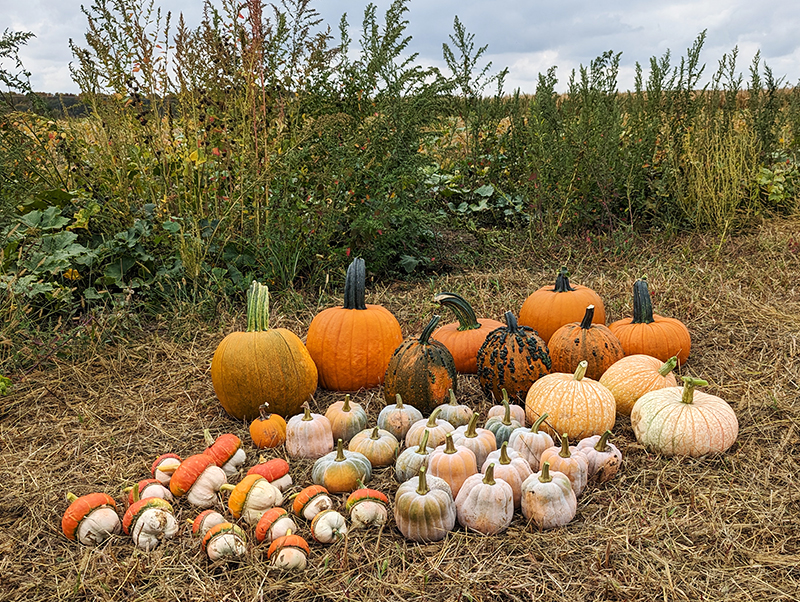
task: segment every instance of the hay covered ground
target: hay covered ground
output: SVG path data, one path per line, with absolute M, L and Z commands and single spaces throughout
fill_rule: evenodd
M 116 344 L 77 350 L 71 359 L 55 356 L 28 374 L 11 374 L 16 388 L 3 400 L 0 427 L 2 486 L 0 490 L 0 600 L 75 600 L 455 600 L 800 600 L 800 483 L 797 479 L 800 437 L 800 219 L 767 222 L 736 238 L 697 236 L 569 240 L 545 246 L 498 236 L 487 242 L 497 266 L 455 270 L 429 281 L 368 284 L 368 302 L 384 304 L 396 314 L 407 336 L 417 333 L 435 310 L 431 295 L 442 290 L 460 291 L 472 301 L 479 316 L 500 318 L 506 309 L 517 311 L 528 292 L 551 282 L 558 266 L 569 265 L 574 281 L 594 288 L 606 301 L 608 321 L 630 314 L 633 279 L 646 273 L 657 312 L 684 320 L 693 335 L 692 355 L 682 371 L 708 379 L 707 391 L 729 400 L 740 421 L 739 440 L 726 454 L 696 459 L 659 457 L 637 444 L 627 419 L 619 418 L 614 433 L 626 459 L 616 481 L 590 488 L 579 500 L 578 516 L 567 528 L 540 533 L 517 515 L 509 531 L 492 538 L 455 530 L 442 542 L 422 546 L 405 541 L 392 524 L 381 533 L 354 533 L 336 546 L 313 545 L 309 570 L 297 575 L 280 574 L 267 565 L 264 547 L 251 543 L 246 561 L 233 565 L 211 565 L 183 524 L 179 537 L 152 553 L 139 552 L 122 535 L 95 549 L 68 542 L 59 529 L 67 492 L 106 491 L 122 502 L 121 489 L 148 475 L 151 460 L 168 450 L 186 456 L 203 450 L 202 430 L 237 433 L 246 443 L 248 466 L 258 460 L 245 424 L 227 418 L 215 398 L 208 371 L 213 350 L 226 333 L 243 327 L 242 310 L 221 317 L 216 327 L 158 322 L 121 334 Z M 275 300 L 272 322 L 303 335 L 317 310 L 342 299 L 309 291 Z M 459 398 L 485 413 L 489 406 L 473 378 L 461 378 Z M 383 404 L 380 389 L 355 394 L 374 420 Z M 396 486 L 391 469 L 377 471 L 372 485 L 393 496 Z M 297 485 L 308 484 L 311 462 L 293 462 L 293 474 Z M 322 410 L 342 396 L 318 390 L 315 409 Z M 197 512 L 181 502 L 174 504 L 180 519 L 193 518 Z

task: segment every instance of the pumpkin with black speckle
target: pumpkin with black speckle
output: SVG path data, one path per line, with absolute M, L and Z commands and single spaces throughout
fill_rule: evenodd
M 581 361 L 585 360 L 588 365 L 586 376 L 597 381 L 609 367 L 624 357 L 625 353 L 619 340 L 604 324 L 593 323 L 595 309 L 594 305 L 588 305 L 582 322 L 573 322 L 560 327 L 549 340 L 548 346 L 552 362 L 552 372 L 574 373 Z

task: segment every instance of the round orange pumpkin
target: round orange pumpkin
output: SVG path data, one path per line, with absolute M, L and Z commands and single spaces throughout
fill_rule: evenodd
M 379 386 L 383 381 L 387 366 L 394 351 L 402 342 L 403 338 L 399 323 L 392 313 L 380 305 L 369 305 L 365 303 L 365 266 L 363 258 L 356 258 L 347 269 L 344 306 L 325 309 L 314 317 L 309 327 L 306 343 L 309 352 L 319 371 L 319 385 L 326 389 L 340 391 L 352 391 Z
M 689 357 L 691 346 L 691 336 L 686 326 L 679 319 L 664 317 L 653 313 L 652 303 L 646 278 L 641 278 L 633 284 L 633 317 L 621 319 L 610 324 L 609 328 L 618 338 L 626 355 L 643 354 L 655 357 L 666 363 L 672 356 L 677 356 L 679 364 L 683 365 Z
M 677 387 L 676 377 L 672 372 L 677 365 L 677 358 L 673 356 L 666 362 L 645 354 L 627 355 L 608 368 L 599 380 L 614 396 L 618 414 L 630 415 L 632 407 L 641 396 L 651 391 L 667 387 Z
M 519 314 L 519 324 L 528 326 L 537 331 L 544 341 L 549 341 L 557 329 L 566 324 L 573 322 L 579 322 L 584 315 L 587 305 L 595 305 L 595 311 L 593 321 L 600 324 L 605 324 L 605 311 L 603 301 L 595 291 L 583 285 L 571 284 L 569 280 L 569 274 L 566 267 L 562 267 L 558 275 L 554 286 L 545 286 L 532 293 L 524 302 Z
M 249 289 L 247 297 L 247 332 L 233 332 L 224 338 L 215 351 L 211 365 L 211 377 L 215 392 L 226 412 L 235 418 L 251 420 L 259 416 L 259 406 L 267 403 L 273 412 L 285 418 L 297 413 L 316 390 L 318 377 L 316 365 L 298 336 L 285 328 L 269 329 L 269 292 L 267 287 L 254 281 Z
M 250 436 L 254 444 L 260 449 L 277 447 L 283 444 L 286 438 L 286 421 L 280 416 L 276 414 L 268 412 L 268 404 L 262 404 L 259 408 L 260 416 L 252 421 L 249 427 Z
M 618 339 L 605 325 L 593 323 L 595 306 L 589 305 L 581 322 L 574 322 L 560 327 L 549 340 L 548 347 L 552 363 L 552 372 L 574 373 L 580 361 L 586 360 L 588 365 L 586 376 L 597 381 L 608 368 L 625 355 Z

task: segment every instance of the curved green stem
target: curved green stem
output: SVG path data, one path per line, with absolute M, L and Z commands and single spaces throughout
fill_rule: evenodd
M 445 444 L 444 453 L 451 455 L 456 453 L 456 448 L 453 441 L 452 434 L 447 432 L 446 436 L 446 440 Z
M 501 447 L 500 454 L 499 462 L 503 465 L 507 465 L 511 463 L 511 460 L 507 452 L 508 442 L 504 441 Z
M 465 438 L 473 438 L 477 437 L 477 433 L 476 428 L 479 415 L 476 411 L 470 418 L 467 427 L 465 431 Z
M 434 428 L 437 426 L 437 422 L 438 416 L 441 411 L 441 407 L 437 407 L 431 414 L 428 421 L 426 426 L 430 428 Z
M 506 389 L 504 387 L 502 391 L 503 396 L 502 403 L 504 407 L 504 414 L 502 423 L 506 426 L 511 426 L 511 414 L 509 400 L 509 396 Z
M 462 297 L 456 293 L 446 292 L 438 293 L 434 298 L 434 302 L 438 303 L 452 310 L 456 317 L 459 323 L 458 331 L 478 329 L 482 326 L 478 321 L 474 311 L 470 304 Z
M 376 440 L 380 439 L 379 428 L 378 426 L 375 426 L 370 436 L 371 440 Z
M 426 454 L 427 447 L 427 443 L 429 439 L 429 430 L 425 429 L 416 453 L 422 455 Z
M 348 267 L 346 275 L 344 297 L 344 308 L 349 309 L 366 310 L 365 297 L 365 263 L 363 259 L 359 257 L 354 259 Z
M 709 385 L 707 381 L 689 376 L 684 376 L 682 379 L 684 383 L 684 387 L 681 399 L 682 403 L 689 404 L 693 403 L 694 388 L 697 386 L 704 386 Z
M 612 435 L 611 430 L 606 430 L 601 436 L 597 443 L 594 447 L 595 450 L 601 452 L 605 452 L 608 445 L 608 440 Z
M 337 454 L 335 458 L 335 462 L 340 462 L 345 461 L 346 457 L 345 458 L 344 451 L 343 441 L 340 437 L 337 441 L 337 449 L 336 447 Z
M 563 458 L 570 458 L 571 456 L 569 445 L 568 437 L 567 433 L 564 433 L 561 438 L 561 450 L 558 455 Z
M 350 395 L 346 394 L 342 408 L 342 412 L 349 412 L 351 411 L 350 400 Z
M 396 395 L 396 403 L 395 405 L 397 409 L 401 409 L 404 407 L 403 404 L 401 396 L 398 392 Z
M 484 474 L 483 483 L 489 485 L 494 485 L 497 483 L 494 479 L 494 463 L 490 463 Z
M 429 344 L 429 340 L 441 317 L 440 315 L 434 315 L 431 320 L 422 332 L 419 338 L 419 343 L 424 345 L 425 344 Z
M 549 472 L 550 462 L 543 462 L 541 469 L 541 474 L 539 477 L 539 481 L 543 483 L 547 483 L 552 481 L 552 477 L 551 477 Z
M 417 491 L 418 495 L 426 495 L 430 491 L 427 484 L 426 477 L 426 467 L 422 466 L 419 472 L 419 481 Z
M 533 433 L 538 433 L 540 425 L 546 420 L 547 416 L 548 418 L 548 413 L 543 413 L 533 424 L 531 427 L 530 431 Z
M 668 360 L 658 369 L 658 373 L 663 377 L 665 377 L 677 367 L 677 357 L 673 356 Z
M 458 405 L 455 394 L 452 388 L 448 389 L 450 401 L 449 400 L 449 405 L 452 406 L 456 406 Z
M 268 286 L 261 284 L 254 280 L 248 290 L 247 297 L 247 332 L 252 332 L 265 331 L 269 329 L 269 291 Z

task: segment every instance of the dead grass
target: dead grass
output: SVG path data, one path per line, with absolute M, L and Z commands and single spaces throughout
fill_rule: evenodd
M 454 530 L 442 543 L 418 545 L 405 541 L 392 524 L 382 533 L 355 533 L 336 546 L 313 545 L 310 568 L 303 574 L 285 575 L 268 568 L 264 547 L 251 544 L 247 560 L 235 565 L 212 565 L 186 531 L 153 553 L 141 553 L 122 535 L 95 549 L 66 541 L 59 529 L 67 492 L 107 491 L 121 501 L 120 489 L 147 475 L 151 461 L 166 450 L 186 455 L 203 450 L 202 429 L 234 432 L 247 442 L 250 463 L 257 459 L 245 426 L 224 416 L 215 398 L 208 371 L 211 355 L 224 333 L 199 330 L 194 338 L 177 342 L 167 327 L 127 334 L 128 344 L 98 349 L 91 357 L 69 362 L 57 359 L 25 377 L 17 374 L 15 391 L 3 400 L 0 428 L 2 485 L 0 492 L 0 600 L 368 600 L 372 602 L 398 600 L 800 600 L 800 563 L 798 459 L 800 455 L 800 247 L 800 220 L 765 223 L 754 232 L 731 239 L 697 236 L 568 241 L 556 246 L 500 238 L 488 243 L 498 267 L 449 274 L 422 285 L 401 282 L 371 286 L 370 301 L 383 303 L 396 313 L 407 335 L 418 332 L 434 310 L 433 292 L 456 289 L 471 298 L 479 315 L 500 318 L 506 309 L 518 310 L 527 293 L 551 280 L 560 264 L 569 265 L 576 281 L 593 287 L 606 300 L 609 321 L 629 313 L 632 280 L 646 273 L 658 312 L 685 320 L 693 336 L 693 352 L 685 369 L 710 381 L 708 390 L 729 400 L 740 419 L 740 438 L 727 454 L 697 459 L 666 458 L 651 454 L 635 441 L 628 421 L 620 418 L 614 432 L 626 459 L 618 479 L 581 496 L 577 518 L 566 528 L 543 533 L 532 530 L 519 514 L 508 531 L 492 538 Z M 308 292 L 306 310 L 287 313 L 278 305 L 273 312 L 275 322 L 304 333 L 318 303 Z M 472 378 L 462 378 L 459 398 L 484 411 L 489 407 Z M 374 419 L 383 404 L 379 389 L 356 394 Z M 391 470 L 381 470 L 371 484 L 392 495 L 396 488 Z M 311 463 L 294 462 L 295 483 L 307 484 Z M 321 410 L 339 395 L 319 391 L 316 402 Z M 182 502 L 174 505 L 181 520 L 196 514 Z M 225 332 L 242 326 L 241 316 L 225 325 Z

